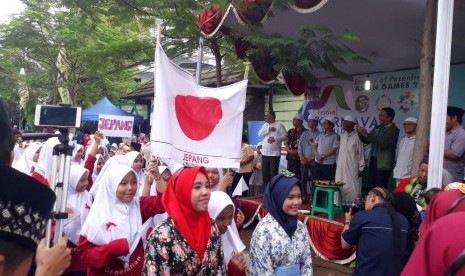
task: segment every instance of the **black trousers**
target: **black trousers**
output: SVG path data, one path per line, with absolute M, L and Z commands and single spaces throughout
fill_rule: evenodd
M 288 170 L 293 173 L 294 173 L 296 178 L 301 179 L 301 164 L 300 160 L 290 159 L 288 159 L 287 162 L 287 170 Z
M 315 164 L 314 162 L 310 164 L 301 164 L 301 190 L 302 196 L 311 195 L 313 195 L 314 188 L 313 181 L 314 177 L 316 174 Z M 307 182 L 311 183 L 310 184 L 310 189 L 311 190 L 307 191 Z
M 378 187 L 387 188 L 389 176 L 391 175 L 392 171 L 393 170 L 378 170 L 377 167 L 377 158 L 375 157 L 370 157 L 369 171 L 369 175 L 368 178 L 369 184 L 368 185 L 369 191 L 376 187 Z
M 336 168 L 336 164 L 325 164 L 315 163 L 315 177 L 312 179 L 319 180 L 325 180 L 334 181 L 335 177 Z
M 262 164 L 263 184 L 263 192 L 270 179 L 274 176 L 278 174 L 280 158 L 280 156 L 268 156 L 262 155 Z

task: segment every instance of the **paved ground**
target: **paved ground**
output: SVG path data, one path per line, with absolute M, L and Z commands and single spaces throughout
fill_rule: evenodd
M 322 260 L 313 253 L 312 257 L 314 273 L 315 276 L 342 276 L 351 275 L 352 271 L 348 265 L 342 265 Z M 249 246 L 251 237 L 253 232 L 253 224 L 244 230 L 242 236 L 241 236 L 243 241 L 247 247 L 246 254 L 248 253 Z

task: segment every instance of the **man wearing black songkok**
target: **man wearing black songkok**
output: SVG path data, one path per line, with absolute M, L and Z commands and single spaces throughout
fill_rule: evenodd
M 42 239 L 46 224 L 49 218 L 56 198 L 54 192 L 36 180 L 10 167 L 13 157 L 14 140 L 7 114 L 1 98 L 0 101 L 0 220 L 0 275 L 26 275 L 31 265 L 33 256 L 37 249 L 36 261 L 37 265 L 36 275 L 60 275 L 69 264 L 70 258 L 70 251 L 66 247 L 66 239 L 51 248 L 46 248 Z

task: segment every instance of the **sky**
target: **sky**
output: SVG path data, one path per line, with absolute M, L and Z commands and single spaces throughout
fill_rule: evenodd
M 1 4 L 0 13 L 0 23 L 4 23 L 8 21 L 10 17 L 11 14 L 16 14 L 22 11 L 25 7 L 23 3 L 19 0 L 0 0 Z

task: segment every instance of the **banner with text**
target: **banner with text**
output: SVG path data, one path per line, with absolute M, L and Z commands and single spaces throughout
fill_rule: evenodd
M 106 136 L 111 137 L 130 137 L 132 136 L 134 121 L 134 117 L 128 116 L 119 116 L 111 115 L 99 114 L 98 126 L 98 130 Z
M 403 121 L 408 117 L 417 117 L 418 113 L 418 87 L 419 81 L 418 70 L 408 70 L 404 71 L 355 76 L 353 81 L 347 81 L 336 79 L 326 79 L 321 81 L 320 85 L 311 88 L 307 98 L 304 102 L 303 114 L 306 119 L 310 113 L 319 117 L 319 126 L 323 122 L 325 117 L 330 116 L 335 117 L 336 121 L 335 131 L 342 134 L 342 121 L 344 116 L 351 115 L 357 117 L 358 125 L 365 128 L 369 131 L 378 124 L 378 116 L 379 110 L 384 107 L 390 107 L 394 109 L 396 113 L 394 120 L 395 124 L 402 130 Z M 370 80 L 371 85 L 369 90 L 365 90 L 364 86 L 365 80 Z

